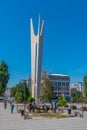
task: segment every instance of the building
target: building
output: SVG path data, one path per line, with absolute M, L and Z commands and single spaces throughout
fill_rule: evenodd
M 53 85 L 53 90 L 57 97 L 58 96 L 62 96 L 60 95 L 69 96 L 70 94 L 70 76 L 61 74 L 49 74 L 48 76 L 51 81 L 52 81 Z
M 5 96 L 8 97 L 10 97 L 10 89 L 12 88 L 6 88 L 5 92 Z
M 31 79 L 30 75 L 27 79 L 26 84 L 29 90 L 31 90 Z
M 73 90 L 81 92 L 84 94 L 84 86 L 83 82 L 79 82 L 75 83 L 71 85 L 71 89 L 75 89 Z
M 32 98 L 33 96 L 36 100 L 37 103 L 39 101 L 40 93 L 40 87 L 41 73 L 42 58 L 43 39 L 44 37 L 44 21 L 42 21 L 42 26 L 40 23 L 40 18 L 39 16 L 38 28 L 38 32 L 36 36 L 35 34 L 33 24 L 33 22 L 31 18 L 30 21 L 30 30 L 31 34 L 30 32 L 31 36 L 31 80 L 32 78 L 31 84 L 32 88 L 31 86 L 32 92 Z

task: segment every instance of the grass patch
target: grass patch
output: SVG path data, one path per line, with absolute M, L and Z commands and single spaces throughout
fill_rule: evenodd
M 70 116 L 67 114 L 65 115 L 57 113 L 35 113 L 31 116 L 35 117 L 39 117 L 48 118 L 68 118 Z

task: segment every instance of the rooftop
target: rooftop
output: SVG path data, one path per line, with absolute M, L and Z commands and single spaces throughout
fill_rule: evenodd
M 55 76 L 68 76 L 70 75 L 58 74 L 50 74 L 48 75 Z

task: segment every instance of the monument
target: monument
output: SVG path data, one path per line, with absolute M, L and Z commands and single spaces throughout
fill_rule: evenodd
M 38 31 L 37 35 L 35 35 L 33 23 L 32 19 L 30 19 L 30 26 L 31 40 L 31 71 L 32 87 L 31 86 L 32 90 L 32 97 L 34 97 L 37 103 L 39 101 L 40 93 L 40 88 L 41 74 L 42 59 L 42 51 L 43 45 L 44 31 L 44 19 L 42 22 L 42 26 L 40 23 L 40 17 L 39 15 L 38 27 Z

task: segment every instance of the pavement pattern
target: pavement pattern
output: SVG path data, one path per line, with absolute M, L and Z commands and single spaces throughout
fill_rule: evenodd
M 59 119 L 41 118 L 35 118 L 23 120 L 25 119 L 23 117 L 22 118 L 20 114 L 16 113 L 16 112 L 15 110 L 13 114 L 10 113 L 10 106 L 9 104 L 7 108 L 5 111 L 3 104 L 4 103 L 0 103 L 0 130 L 87 130 L 87 112 L 84 112 L 84 116 L 83 118 L 77 117 L 63 118 Z

